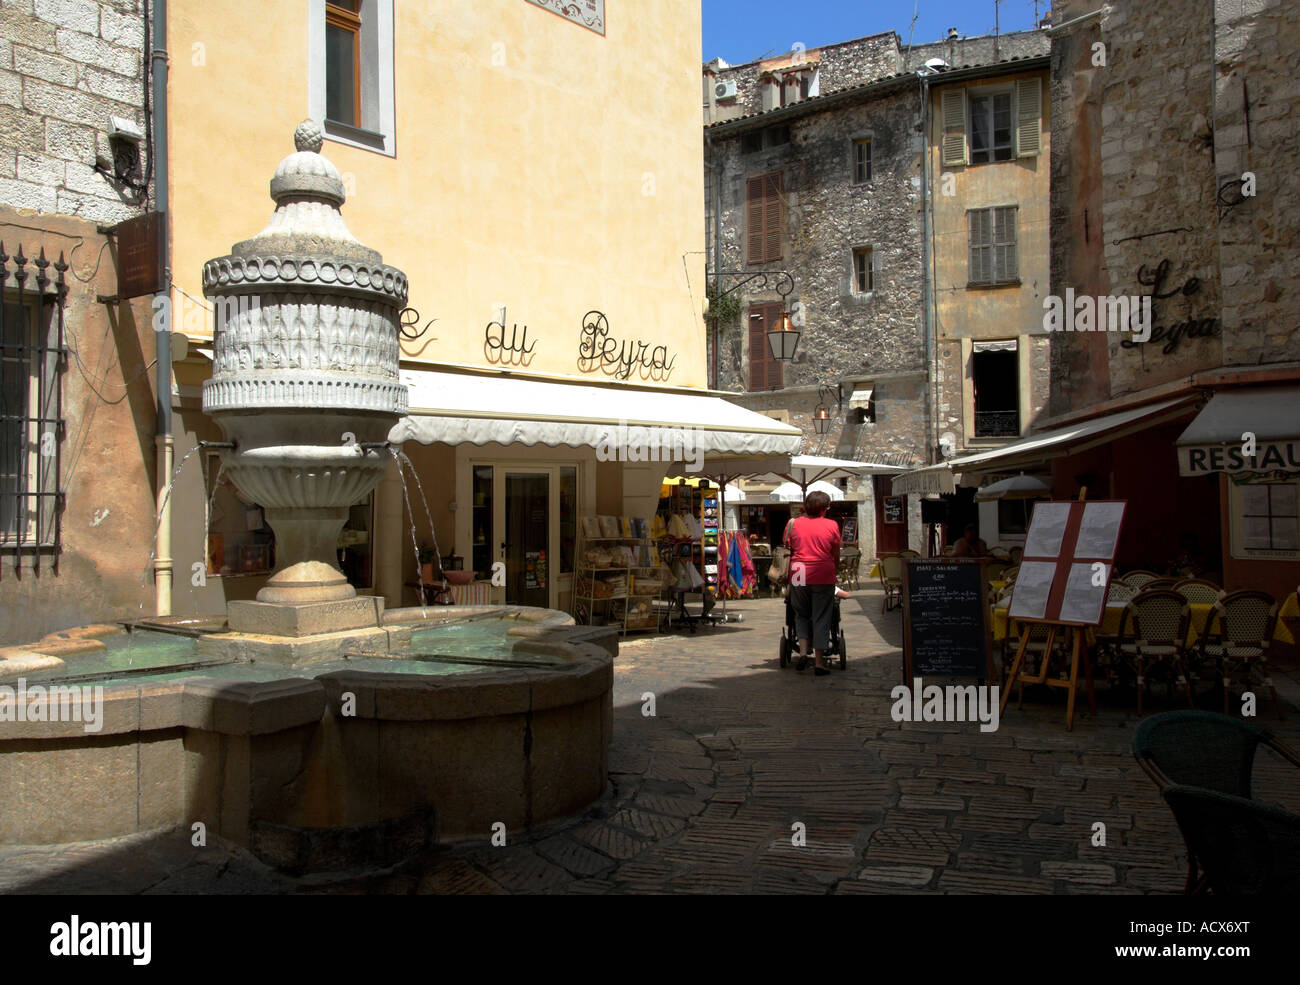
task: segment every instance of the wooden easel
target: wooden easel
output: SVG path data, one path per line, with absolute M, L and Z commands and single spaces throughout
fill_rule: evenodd
M 1079 666 L 1081 658 L 1084 664 L 1090 715 L 1096 716 L 1096 710 L 1091 660 L 1084 637 L 1086 625 L 1035 620 L 1015 620 L 1025 627 L 1006 683 L 999 710 L 1000 717 L 1005 711 L 1013 685 L 1018 685 L 1018 709 L 1023 708 L 1023 687 L 1025 683 L 1044 684 L 1050 687 L 1064 687 L 1069 689 L 1067 704 L 1067 730 L 1072 730 L 1077 690 Z M 1048 631 L 1042 664 L 1036 676 L 1023 675 L 1021 671 L 1032 634 L 1029 628 L 1035 625 L 1047 625 Z M 1049 672 L 1052 655 L 1058 632 L 1069 632 L 1071 663 L 1068 681 L 1049 678 Z

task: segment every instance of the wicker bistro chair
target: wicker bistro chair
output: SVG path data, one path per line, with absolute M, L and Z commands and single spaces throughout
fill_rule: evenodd
M 1144 667 L 1169 662 L 1171 670 L 1186 688 L 1189 706 L 1193 704 L 1190 681 L 1185 664 L 1185 647 L 1190 615 L 1189 603 L 1174 591 L 1158 590 L 1141 592 L 1129 601 L 1122 616 L 1117 650 L 1122 658 L 1132 663 L 1136 674 L 1137 692 L 1137 712 L 1141 716 L 1145 683 Z
M 1174 814 L 1190 855 L 1194 854 L 1205 873 L 1204 882 L 1216 896 L 1300 895 L 1300 815 L 1244 798 L 1196 787 L 1172 785 L 1161 792 Z
M 1228 712 L 1233 672 L 1237 666 L 1245 671 L 1245 686 L 1249 687 L 1253 665 L 1258 663 L 1263 673 L 1263 683 L 1271 692 L 1277 716 L 1282 717 L 1281 703 L 1268 671 L 1267 660 L 1268 651 L 1276 626 L 1278 607 L 1272 596 L 1264 592 L 1246 590 L 1229 593 L 1216 601 L 1206 621 L 1205 630 L 1198 639 L 1198 655 L 1206 662 L 1213 661 L 1223 684 L 1224 694 L 1224 713 Z
M 1163 590 L 1173 590 L 1175 585 L 1182 579 L 1170 577 L 1158 577 L 1147 581 L 1140 586 L 1140 591 Z
M 904 559 L 901 555 L 889 554 L 879 557 L 880 581 L 885 594 L 882 604 L 882 612 L 887 612 L 896 606 L 901 604 L 902 598 L 902 580 Z
M 919 551 L 911 549 L 904 549 L 897 552 L 897 555 L 902 558 L 919 558 L 922 556 Z
M 1143 570 L 1135 570 L 1119 576 L 1118 579 L 1128 585 L 1139 590 L 1148 582 L 1161 577 L 1154 572 Z
M 1223 597 L 1225 593 L 1221 588 L 1212 582 L 1202 579 L 1189 578 L 1177 581 L 1173 586 L 1173 590 L 1184 596 L 1190 604 L 1213 604 Z
M 1214 713 L 1196 710 L 1160 713 L 1139 723 L 1134 736 L 1133 751 L 1139 765 L 1163 793 L 1177 785 L 1211 791 L 1216 794 L 1249 801 L 1252 796 L 1252 775 L 1255 756 L 1260 745 L 1267 745 L 1281 758 L 1300 770 L 1300 755 L 1277 739 L 1270 731 L 1252 723 Z M 1199 835 L 1193 841 L 1193 834 L 1200 829 L 1195 814 L 1195 798 L 1184 798 L 1192 805 L 1185 814 L 1167 797 L 1182 830 L 1189 854 L 1189 866 L 1185 892 L 1192 893 L 1203 890 L 1206 880 L 1198 875 L 1198 861 L 1204 848 Z M 1210 876 L 1216 892 L 1225 892 L 1221 887 L 1223 874 Z M 1207 871 L 1212 871 L 1216 866 L 1214 852 L 1205 855 Z

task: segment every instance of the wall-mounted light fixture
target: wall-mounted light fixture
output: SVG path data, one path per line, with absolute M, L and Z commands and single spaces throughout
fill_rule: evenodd
M 792 323 L 789 316 L 788 294 L 793 290 L 793 278 L 787 273 L 783 271 L 776 274 L 775 291 L 781 295 L 782 311 L 779 327 L 767 332 L 768 341 L 774 359 L 784 362 L 793 361 L 801 333 Z
M 819 386 L 819 402 L 814 412 L 813 423 L 817 434 L 824 434 L 829 430 L 830 414 L 827 404 L 833 398 L 836 403 L 836 414 L 842 413 L 843 397 L 841 383 L 833 387 L 826 385 Z

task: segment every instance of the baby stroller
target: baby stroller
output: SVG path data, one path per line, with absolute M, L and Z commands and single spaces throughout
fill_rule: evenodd
M 793 657 L 799 664 L 798 669 L 802 670 L 805 664 L 800 656 L 795 615 L 787 586 L 783 591 L 785 602 L 785 625 L 779 645 L 779 663 L 781 668 L 785 668 Z M 828 646 L 824 652 L 829 667 L 831 657 L 838 655 L 839 670 L 845 670 L 847 663 L 846 648 L 841 623 L 840 599 L 837 595 L 833 600 Z

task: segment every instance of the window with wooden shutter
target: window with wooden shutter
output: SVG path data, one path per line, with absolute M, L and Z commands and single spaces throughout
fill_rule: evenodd
M 752 306 L 749 311 L 749 391 L 779 390 L 783 386 L 782 363 L 773 357 L 767 333 L 779 327 L 783 307 L 778 303 Z
M 968 211 L 969 235 L 969 283 L 979 285 L 1014 283 L 1018 280 L 1018 263 L 1016 233 L 1016 206 L 972 210 Z
M 872 146 L 871 137 L 855 139 L 852 144 L 853 154 L 853 183 L 859 184 L 871 181 L 872 177 Z
M 747 185 L 747 263 L 753 264 L 781 261 L 782 216 L 781 187 L 781 174 L 776 172 L 748 179 Z
M 941 97 L 941 119 L 943 131 L 942 142 L 942 165 L 947 166 L 965 166 L 967 159 L 966 115 L 965 93 L 962 88 L 943 90 Z
M 1041 148 L 1041 87 L 1039 78 L 1019 79 L 1016 84 L 1017 118 L 1017 147 L 1018 157 L 1039 155 Z

